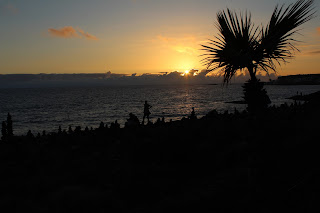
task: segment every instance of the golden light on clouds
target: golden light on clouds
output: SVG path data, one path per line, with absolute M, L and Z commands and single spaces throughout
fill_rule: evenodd
M 98 38 L 97 37 L 86 32 L 85 32 L 79 28 L 78 31 L 82 36 L 88 40 L 98 40 Z
M 59 29 L 49 28 L 48 31 L 49 35 L 53 37 L 66 38 L 84 38 L 88 40 L 98 40 L 98 38 L 97 37 L 86 32 L 79 28 L 75 29 L 71 26 L 66 26 Z
M 196 48 L 197 44 L 196 38 L 193 36 L 183 36 L 178 38 L 172 37 L 167 37 L 162 35 L 158 35 L 157 37 L 157 41 L 162 42 L 164 46 L 176 52 L 191 55 L 197 55 L 198 53 Z
M 317 29 L 317 33 L 320 37 L 320 27 L 318 27 Z
M 191 47 L 185 46 L 173 46 L 172 49 L 179 53 L 185 53 L 191 55 L 195 55 L 197 53 L 196 49 Z
M 201 71 L 194 69 L 190 69 L 192 70 L 187 70 L 181 73 L 181 76 L 188 77 L 192 76 L 196 76 L 199 75 L 199 74 Z
M 188 75 L 190 71 L 188 70 L 187 70 L 181 75 L 183 76 L 187 76 Z
M 165 37 L 161 35 L 158 35 L 157 38 L 159 40 L 167 43 L 170 42 L 174 42 L 177 41 L 173 38 Z
M 157 50 L 157 58 L 161 59 L 161 63 L 157 66 L 156 64 L 153 66 L 167 71 L 171 71 L 175 70 L 182 73 L 186 70 L 190 70 L 201 66 L 199 61 L 200 61 L 199 55 L 201 54 L 199 50 L 200 48 L 199 44 L 203 38 L 196 36 L 192 34 L 186 34 L 182 35 L 178 34 L 171 34 L 170 36 L 161 34 L 156 36 L 152 39 L 153 50 Z
M 72 27 L 70 26 L 66 26 L 60 29 L 49 28 L 48 31 L 51 36 L 55 37 L 66 38 L 79 37 L 79 35 L 78 35 L 76 30 Z

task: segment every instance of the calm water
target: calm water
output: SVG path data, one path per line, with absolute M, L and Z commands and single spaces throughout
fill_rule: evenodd
M 170 119 L 176 120 L 189 115 L 192 107 L 195 107 L 196 114 L 200 117 L 214 109 L 221 111 L 227 110 L 233 111 L 235 107 L 240 110 L 245 109 L 245 105 L 232 104 L 224 103 L 230 101 L 241 100 L 243 94 L 241 85 L 234 84 L 224 88 L 220 85 L 187 85 L 165 86 L 123 86 L 72 88 L 44 88 L 22 89 L 0 89 L 0 121 L 5 120 L 8 112 L 12 114 L 14 125 L 14 134 L 19 135 L 26 134 L 29 129 L 36 133 L 45 130 L 48 132 L 57 131 L 59 124 L 64 130 L 70 125 L 74 127 L 79 125 L 83 128 L 86 126 L 97 128 L 101 120 L 102 121 L 109 124 L 117 119 L 119 123 L 123 126 L 130 112 L 135 113 L 141 120 L 143 115 L 143 105 L 145 100 L 148 100 L 149 104 L 153 106 L 151 110 L 151 120 L 155 121 L 159 117 L 164 116 L 167 121 Z M 312 93 L 320 90 L 320 86 L 280 86 L 270 85 L 266 87 L 273 104 L 279 105 L 285 102 L 291 102 L 285 98 L 296 95 L 297 91 L 306 94 Z

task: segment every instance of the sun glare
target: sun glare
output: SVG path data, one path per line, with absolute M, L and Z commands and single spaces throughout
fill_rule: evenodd
M 181 76 L 197 76 L 199 73 L 199 71 L 194 69 L 190 69 L 192 70 L 187 70 L 183 72 L 182 72 Z
M 190 71 L 189 70 L 185 70 L 187 71 L 182 72 L 181 76 L 187 76 L 188 75 Z
M 183 76 L 189 77 L 194 76 L 200 75 L 199 74 L 199 70 L 193 69 L 189 70 L 187 70 L 183 72 L 182 71 L 180 75 Z

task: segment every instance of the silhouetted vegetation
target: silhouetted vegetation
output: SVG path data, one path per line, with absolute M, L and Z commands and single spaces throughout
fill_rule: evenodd
M 224 83 L 228 83 L 238 71 L 247 70 L 250 75 L 250 80 L 244 86 L 244 90 L 245 100 L 248 105 L 248 111 L 255 112 L 260 109 L 264 109 L 270 104 L 270 100 L 264 88 L 263 90 L 263 83 L 258 80 L 256 76 L 257 71 L 265 71 L 268 75 L 270 70 L 276 72 L 276 65 L 285 62 L 293 57 L 294 50 L 298 49 L 293 44 L 294 36 L 297 32 L 298 27 L 312 19 L 315 13 L 313 8 L 314 0 L 298 0 L 295 4 L 291 4 L 287 8 L 276 6 L 267 27 L 255 27 L 251 20 L 251 15 L 246 12 L 239 15 L 229 9 L 217 13 L 217 26 L 219 33 L 215 40 L 210 40 L 209 45 L 202 45 L 207 53 L 204 61 L 207 66 L 209 71 L 220 69 L 224 76 Z
M 14 212 L 169 212 L 173 211 L 216 212 L 318 212 L 319 188 L 319 137 L 318 133 L 320 114 L 320 93 L 315 94 L 305 103 L 284 104 L 278 107 L 273 106 L 266 109 L 264 114 L 254 114 L 239 111 L 220 113 L 212 111 L 202 118 L 197 118 L 193 108 L 189 117 L 176 121 L 165 122 L 164 117 L 153 124 L 141 125 L 135 115 L 130 114 L 125 128 L 120 128 L 117 121 L 113 122 L 110 127 L 101 122 L 96 129 L 70 126 L 68 131 L 57 126 L 57 132 L 33 135 L 30 130 L 26 136 L 3 137 L 0 143 L 0 162 L 2 173 L 0 206 L 4 209 L 10 209 Z M 254 167 L 254 193 L 248 184 L 248 167 Z M 248 161 L 248 152 L 252 158 Z
M 2 135 L 2 140 L 5 140 L 7 137 L 8 136 L 7 131 L 7 126 L 5 121 L 2 122 L 2 127 L 1 131 Z

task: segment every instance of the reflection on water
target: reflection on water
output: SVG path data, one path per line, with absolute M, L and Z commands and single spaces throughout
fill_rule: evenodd
M 57 131 L 59 124 L 65 130 L 69 125 L 74 126 L 79 125 L 83 127 L 87 126 L 97 127 L 101 120 L 109 124 L 116 119 L 123 125 L 130 112 L 135 113 L 141 121 L 143 114 L 143 106 L 145 99 L 153 106 L 151 110 L 151 121 L 163 116 L 168 120 L 171 119 L 176 120 L 189 115 L 193 106 L 199 118 L 211 110 L 215 109 L 219 111 L 229 110 L 233 111 L 235 106 L 239 111 L 245 109 L 245 105 L 230 104 L 225 102 L 237 100 L 241 100 L 243 95 L 241 85 L 236 84 L 223 87 L 220 85 L 179 85 L 171 86 L 167 85 L 159 86 L 124 86 L 69 88 L 47 88 L 25 89 L 0 89 L 0 121 L 5 120 L 8 112 L 12 113 L 14 124 L 14 134 L 25 134 L 30 129 L 35 132 L 48 131 Z M 268 85 L 266 88 L 273 103 L 277 105 L 291 101 L 284 98 L 296 95 L 297 91 L 307 94 L 320 90 L 320 86 L 282 86 Z

